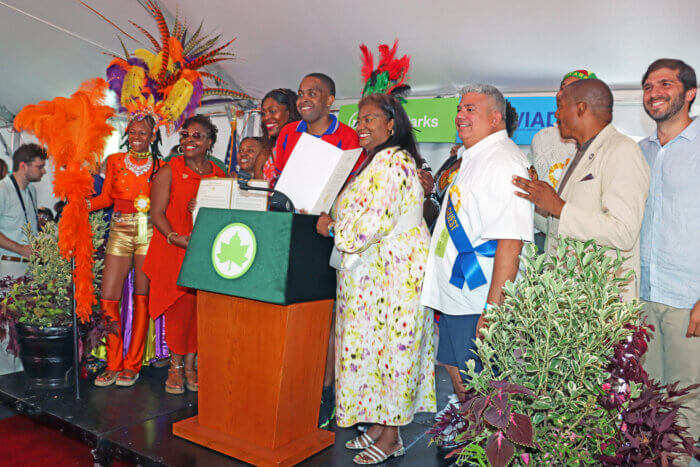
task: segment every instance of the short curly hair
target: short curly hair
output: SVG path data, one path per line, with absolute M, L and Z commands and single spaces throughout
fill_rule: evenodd
M 193 116 L 186 119 L 183 124 L 181 128 L 184 129 L 188 128 L 191 124 L 195 123 L 199 124 L 203 126 L 207 132 L 209 137 L 212 141 L 212 148 L 216 142 L 217 138 L 218 129 L 212 122 L 210 117 L 205 115 L 198 114 Z

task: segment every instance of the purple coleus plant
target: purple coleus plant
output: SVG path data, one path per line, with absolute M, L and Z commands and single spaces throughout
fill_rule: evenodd
M 516 445 L 527 447 L 539 448 L 534 438 L 534 430 L 529 416 L 514 412 L 510 399 L 510 395 L 522 395 L 532 397 L 536 395 L 530 390 L 522 386 L 505 381 L 493 380 L 489 382 L 489 391 L 485 394 L 480 394 L 472 390 L 468 392 L 465 401 L 460 403 L 458 408 L 450 407 L 427 434 L 433 435 L 433 439 L 439 438 L 440 434 L 450 426 L 459 432 L 458 439 L 468 441 L 484 436 L 488 437 L 485 448 L 485 454 L 490 464 L 495 467 L 506 467 L 515 455 Z M 447 455 L 447 459 L 459 454 L 464 449 L 460 447 Z M 523 454 L 523 459 L 526 464 L 527 454 Z
M 687 428 L 677 423 L 677 413 L 682 404 L 681 400 L 700 385 L 696 384 L 683 388 L 678 388 L 678 383 L 664 386 L 649 378 L 641 363 L 641 358 L 647 350 L 647 344 L 654 327 L 643 322 L 639 325 L 627 326 L 634 330 L 631 337 L 617 344 L 607 368 L 611 376 L 603 386 L 604 395 L 599 398 L 599 403 L 608 410 L 620 412 L 619 433 L 603 448 L 604 454 L 598 458 L 605 465 L 623 465 L 627 466 L 648 465 L 673 465 L 680 455 L 700 457 L 700 450 L 696 447 L 693 439 L 688 435 Z M 633 384 L 641 388 L 640 394 L 627 404 L 633 396 L 632 392 Z

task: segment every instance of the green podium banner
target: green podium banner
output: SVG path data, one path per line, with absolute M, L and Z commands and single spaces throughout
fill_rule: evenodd
M 458 98 L 437 98 L 409 99 L 403 104 L 414 129 L 414 134 L 418 142 L 454 143 L 456 132 L 455 120 Z M 358 104 L 349 104 L 340 107 L 338 117 L 340 121 L 354 128 L 357 120 Z
M 331 239 L 322 237 L 316 233 L 315 227 L 318 216 L 284 213 L 202 208 L 198 214 L 178 280 L 178 285 L 223 294 L 283 305 L 307 301 L 335 298 L 335 271 L 328 263 L 333 243 Z

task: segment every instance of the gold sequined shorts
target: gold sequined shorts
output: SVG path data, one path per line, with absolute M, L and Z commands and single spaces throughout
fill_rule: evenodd
M 137 213 L 129 214 L 114 213 L 110 225 L 109 237 L 106 248 L 106 254 L 130 257 L 136 255 L 146 255 L 153 231 L 153 226 L 149 216 L 148 220 L 147 235 L 147 243 L 137 244 L 138 226 Z

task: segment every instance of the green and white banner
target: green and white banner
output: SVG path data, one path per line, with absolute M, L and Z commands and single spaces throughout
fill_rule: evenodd
M 435 98 L 413 99 L 407 100 L 404 107 L 415 130 L 415 137 L 418 142 L 459 143 L 459 139 L 456 133 L 455 119 L 459 97 L 451 98 Z M 520 96 L 507 98 L 515 108 L 519 117 L 518 127 L 512 137 L 515 143 L 521 145 L 530 145 L 533 136 L 542 128 L 553 125 L 555 121 L 556 102 L 554 96 Z M 357 117 L 357 104 L 341 106 L 339 113 L 339 121 L 354 127 Z
M 456 134 L 455 117 L 458 98 L 426 98 L 424 99 L 409 99 L 404 103 L 404 107 L 410 119 L 415 132 L 417 142 L 431 142 L 454 143 Z M 354 128 L 357 118 L 358 109 L 357 104 L 348 104 L 340 108 L 338 117 L 340 121 Z

